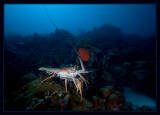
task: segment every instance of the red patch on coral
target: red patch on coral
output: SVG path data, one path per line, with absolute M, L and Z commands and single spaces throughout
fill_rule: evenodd
M 78 50 L 79 54 L 79 56 L 80 56 L 82 60 L 88 62 L 90 58 L 89 51 L 83 48 L 79 48 L 79 52 Z

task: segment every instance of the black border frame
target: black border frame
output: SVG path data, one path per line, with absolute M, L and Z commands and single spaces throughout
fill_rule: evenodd
M 0 97 L 1 97 L 0 107 L 1 113 L 2 111 L 4 115 L 6 113 L 4 110 L 3 106 L 4 102 L 3 97 L 3 77 L 4 77 L 3 74 L 3 59 L 4 61 L 3 54 L 3 48 L 4 30 L 4 4 L 156 4 L 156 10 L 157 20 L 156 18 L 157 28 L 156 26 L 157 32 L 156 45 L 157 47 L 156 52 L 157 65 L 156 63 L 157 71 L 156 73 L 157 77 L 157 111 L 155 112 L 137 112 L 135 113 L 138 114 L 142 114 L 140 113 L 149 114 L 158 114 L 160 111 L 160 104 L 159 106 L 160 98 L 160 91 L 159 84 L 160 78 L 159 74 L 160 66 L 160 49 L 160 33 L 159 35 L 160 29 L 160 21 L 159 23 L 160 17 L 159 18 L 160 12 L 160 0 L 95 0 L 97 1 L 91 0 L 55 0 L 0 0 L 0 13 L 1 17 L 0 26 L 1 24 L 0 33 L 0 69 L 0 74 L 1 78 L 0 82 L 1 90 Z M 134 114 L 135 112 L 119 112 L 117 113 L 128 114 Z M 110 112 L 99 112 L 102 113 L 110 114 L 112 113 Z M 114 114 L 116 114 L 117 112 L 111 112 Z M 92 115 L 92 112 L 89 112 L 86 114 L 91 113 Z M 35 112 L 39 114 L 41 112 Z M 26 113 L 24 110 L 24 114 Z M 66 114 L 64 113 L 62 112 L 62 114 Z M 34 112 L 33 112 L 34 114 L 36 113 Z M 31 111 L 30 113 L 32 113 Z M 43 112 L 42 114 L 44 114 Z

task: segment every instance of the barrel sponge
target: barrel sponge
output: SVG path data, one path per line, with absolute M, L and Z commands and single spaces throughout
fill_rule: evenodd
M 83 48 L 79 48 L 79 52 L 78 50 L 79 54 L 79 56 L 80 56 L 82 60 L 88 62 L 90 59 L 89 51 Z

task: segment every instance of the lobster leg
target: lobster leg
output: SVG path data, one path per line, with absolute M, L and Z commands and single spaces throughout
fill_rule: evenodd
M 53 75 L 47 78 L 40 82 L 40 84 L 45 81 L 55 76 L 55 74 L 53 74 Z
M 65 89 L 67 93 L 67 78 L 65 78 Z
M 74 85 L 75 84 L 77 92 L 78 92 L 78 89 L 77 84 L 74 77 L 72 77 L 73 81 Z
M 82 102 L 82 87 L 81 82 L 77 79 L 76 78 L 77 81 L 78 89 L 80 93 L 81 99 Z
M 90 83 L 79 73 L 78 75 L 80 76 L 81 80 L 85 82 L 85 83 L 87 87 L 87 83 Z

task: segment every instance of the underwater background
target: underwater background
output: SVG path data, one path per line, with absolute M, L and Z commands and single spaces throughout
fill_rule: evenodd
M 55 4 L 45 5 L 41 4 L 37 5 L 28 4 L 5 4 L 4 7 L 4 86 L 4 111 L 156 111 L 156 19 L 155 4 L 87 4 Z M 64 79 L 53 72 L 57 69 L 63 72 L 67 72 L 72 68 L 77 68 L 69 73 L 79 72 L 82 68 L 80 61 L 81 59 L 85 69 L 89 73 L 76 74 L 73 79 L 70 74 L 67 73 L 67 92 L 66 89 L 66 81 Z M 46 79 L 54 75 L 56 75 L 50 79 Z M 77 50 L 78 56 L 76 53 L 75 48 Z M 84 78 L 82 80 L 80 74 Z M 44 69 L 46 71 L 40 71 Z

